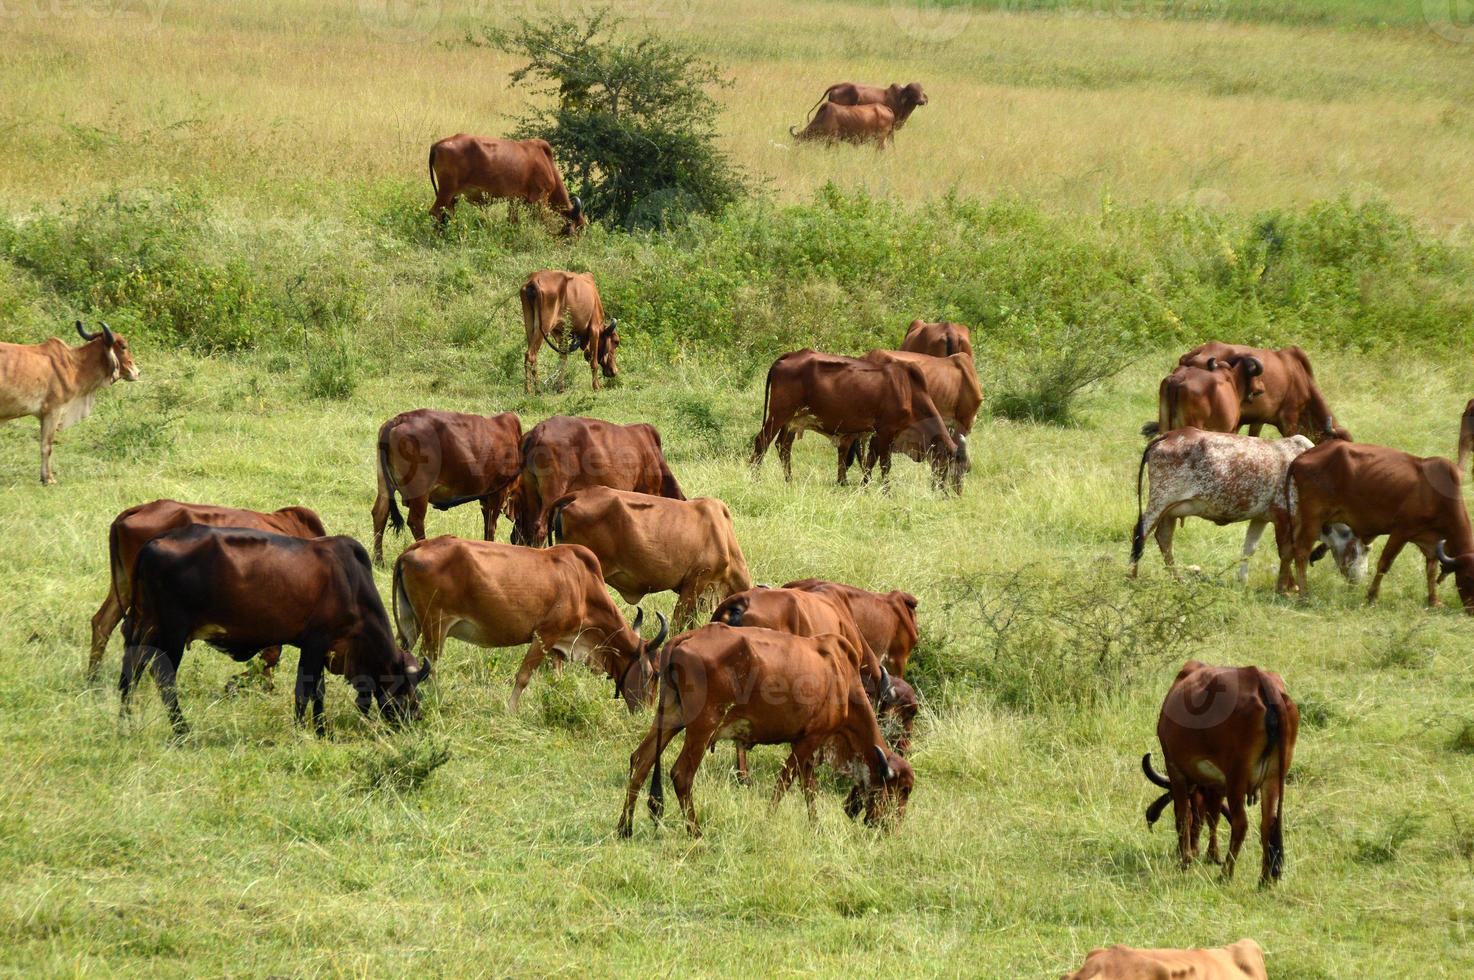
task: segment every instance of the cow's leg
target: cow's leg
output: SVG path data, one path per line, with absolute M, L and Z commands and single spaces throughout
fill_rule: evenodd
M 294 701 L 294 715 L 298 725 L 304 722 L 309 699 L 314 708 L 314 731 L 319 736 L 325 735 L 325 726 L 322 714 L 322 672 L 327 650 L 317 647 L 305 647 L 300 649 Z
M 1291 528 L 1288 514 L 1283 508 L 1275 507 L 1272 511 L 1272 520 L 1279 563 L 1276 585 L 1276 594 L 1286 594 L 1294 588 L 1293 569 L 1293 547 L 1291 539 Z
M 56 481 L 52 472 L 51 459 L 54 439 L 57 431 L 60 419 L 58 414 L 52 413 L 41 418 L 40 433 L 40 445 L 41 463 L 40 480 L 43 485 L 54 485 Z
M 630 773 L 625 802 L 617 828 L 620 837 L 631 837 L 634 810 L 638 801 L 639 790 L 657 759 L 657 746 L 664 749 L 680 728 L 663 730 L 664 717 L 657 715 L 648 732 L 630 758 Z
M 533 394 L 538 381 L 537 360 L 539 351 L 540 335 L 535 332 L 528 337 L 528 346 L 524 354 L 524 389 L 526 394 Z
M 1222 859 L 1219 844 L 1217 828 L 1222 809 L 1223 799 L 1221 795 L 1210 791 L 1204 791 L 1202 795 L 1203 809 L 1202 819 L 1206 822 L 1209 838 L 1208 860 L 1215 864 L 1222 864 Z
M 422 541 L 426 538 L 425 525 L 425 519 L 428 508 L 428 497 L 424 496 L 407 499 L 407 522 L 415 541 Z
M 509 710 L 515 713 L 522 693 L 525 689 L 532 675 L 546 655 L 547 649 L 541 637 L 534 637 L 514 680 L 512 693 L 509 704 Z
M 438 188 L 436 198 L 430 209 L 430 213 L 436 220 L 439 227 L 443 230 L 455 208 L 457 196 L 452 188 L 443 184 Z
M 796 436 L 792 430 L 785 428 L 778 435 L 778 448 L 780 460 L 783 468 L 785 481 L 792 482 L 792 449 Z
M 1192 823 L 1192 805 L 1193 795 L 1191 787 L 1181 778 L 1172 778 L 1172 771 L 1169 766 L 1169 777 L 1178 841 L 1179 860 L 1181 867 L 1185 868 L 1190 865 L 1192 857 L 1191 839 Z
M 1148 535 L 1154 535 L 1161 520 L 1164 509 L 1158 500 L 1154 500 L 1149 497 L 1146 507 L 1133 531 L 1132 550 L 1129 575 L 1132 579 L 1137 577 L 1139 562 L 1145 546 L 1145 541 Z
M 1231 832 L 1228 851 L 1223 864 L 1223 877 L 1226 881 L 1232 878 L 1237 858 L 1247 833 L 1248 821 L 1246 810 L 1246 795 L 1243 785 L 1231 785 L 1228 794 L 1229 818 Z
M 842 438 L 837 446 L 837 465 L 838 471 L 837 482 L 842 487 L 848 484 L 848 472 L 863 447 L 862 436 L 858 435 L 850 435 Z
M 1176 518 L 1172 515 L 1168 515 L 1158 521 L 1154 534 L 1165 565 L 1176 576 L 1175 562 L 1173 554 L 1173 542 L 1176 526 Z
M 1250 520 L 1242 548 L 1241 560 L 1238 572 L 1238 580 L 1240 584 L 1246 584 L 1248 579 L 1248 569 L 1249 561 L 1256 549 L 1268 521 L 1264 519 Z
M 94 683 L 97 679 L 106 646 L 111 635 L 123 618 L 123 608 L 115 589 L 110 584 L 108 593 L 102 605 L 92 618 L 92 642 L 86 672 L 86 678 L 89 683 Z
M 1262 858 L 1260 885 L 1266 885 L 1282 877 L 1284 856 L 1282 825 L 1283 774 L 1275 773 L 1265 780 L 1261 788 L 1261 836 Z
M 671 781 L 686 819 L 688 831 L 693 838 L 701 835 L 694 808 L 692 789 L 695 777 L 716 729 L 716 721 L 702 714 L 687 727 L 682 750 L 672 768 Z
M 389 492 L 384 480 L 381 470 L 378 477 L 379 486 L 376 498 L 372 508 L 373 538 L 373 559 L 376 565 L 383 565 L 383 540 L 390 507 Z
M 1306 502 L 1304 495 L 1300 493 L 1300 510 L 1295 519 L 1292 535 L 1292 552 L 1295 570 L 1296 585 L 1302 597 L 1308 595 L 1308 567 L 1309 555 L 1319 540 L 1319 532 L 1323 522 L 1321 514 Z
M 754 450 L 749 464 L 755 468 L 760 466 L 768 446 L 786 430 L 799 406 L 792 399 L 781 391 L 775 393 L 769 388 L 767 394 L 766 414 L 758 434 L 754 440 Z M 781 455 L 782 447 L 781 440 L 779 446 Z
M 132 695 L 138 680 L 149 661 L 160 652 L 153 646 L 145 644 L 129 644 L 125 648 L 119 682 L 120 702 L 120 717 L 126 718 L 130 713 Z
M 169 716 L 175 737 L 182 738 L 188 734 L 189 727 L 178 704 L 176 684 L 177 669 L 184 653 L 182 647 L 178 647 L 160 651 L 151 661 L 151 667 L 159 694 Z
M 1427 595 L 1427 603 L 1430 608 L 1438 608 L 1442 606 L 1438 593 L 1438 579 L 1440 571 L 1440 566 L 1432 549 L 1418 545 L 1425 557 L 1425 571 Z
M 1394 533 L 1389 535 L 1387 542 L 1378 560 L 1377 569 L 1367 595 L 1368 603 L 1375 602 L 1378 598 L 1382 579 L 1406 544 L 1408 539 L 1400 535 Z
M 493 541 L 495 536 L 495 526 L 501 503 L 501 494 L 482 496 L 480 503 L 483 519 L 483 541 Z
M 751 784 L 751 778 L 747 755 L 748 747 L 740 741 L 735 743 L 735 763 L 737 771 L 738 780 L 740 784 L 746 786 Z

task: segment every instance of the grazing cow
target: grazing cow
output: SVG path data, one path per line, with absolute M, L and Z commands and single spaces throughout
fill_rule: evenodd
M 166 531 L 195 524 L 200 525 L 254 529 L 303 539 L 326 536 L 326 531 L 317 513 L 302 506 L 291 506 L 269 513 L 162 499 L 129 508 L 119 513 L 110 526 L 108 538 L 110 581 L 108 594 L 92 620 L 92 643 L 87 668 L 88 680 L 96 678 L 105 649 L 112 632 L 122 620 L 133 594 L 132 579 L 138 553 L 146 543 Z M 280 646 L 271 646 L 260 651 L 267 678 L 280 658 Z
M 550 651 L 559 663 L 566 659 L 581 660 L 609 675 L 631 712 L 651 699 L 655 654 L 667 633 L 666 621 L 657 612 L 659 635 L 647 643 L 639 635 L 643 612 L 629 626 L 604 588 L 599 562 L 590 550 L 578 545 L 559 545 L 544 550 L 443 536 L 413 544 L 401 554 L 394 567 L 392 603 L 401 644 L 411 649 L 418 640 L 430 661 L 438 658 L 447 636 L 489 648 L 530 644 L 514 682 L 509 706 L 513 712 L 533 672 Z
M 759 466 L 769 445 L 776 438 L 786 480 L 791 480 L 791 453 L 793 442 L 807 430 L 820 431 L 838 446 L 849 444 L 853 451 L 839 456 L 838 483 L 844 486 L 859 443 L 848 438 L 871 434 L 862 470 L 867 481 L 876 460 L 880 460 L 882 481 L 888 481 L 893 447 L 905 433 L 919 442 L 932 462 L 934 487 L 941 487 L 966 461 L 965 451 L 954 442 L 927 389 L 925 373 L 915 365 L 896 361 L 880 362 L 825 354 L 806 349 L 780 356 L 770 368 L 765 382 L 764 421 L 754 444 L 752 466 Z
M 55 433 L 90 415 L 97 392 L 119 380 L 137 381 L 140 371 L 131 356 L 126 340 L 103 323 L 101 332 L 88 334 L 79 320 L 74 326 L 85 343 L 73 349 L 54 337 L 39 345 L 0 344 L 0 423 L 30 415 L 40 421 L 41 484 L 55 485 L 51 459 Z
M 795 140 L 806 141 L 820 140 L 830 145 L 839 142 L 858 144 L 875 142 L 877 151 L 883 150 L 888 142 L 893 142 L 896 114 L 884 105 L 873 104 L 850 106 L 825 103 L 802 131 L 792 126 L 789 133 Z
M 294 714 L 301 723 L 310 698 L 316 734 L 324 734 L 323 669 L 347 678 L 357 691 L 357 707 L 365 714 L 376 699 L 385 718 L 393 722 L 415 719 L 419 711 L 417 687 L 429 673 L 429 662 L 417 662 L 396 644 L 374 581 L 368 554 L 357 541 L 344 536 L 303 539 L 254 530 L 188 525 L 159 534 L 140 549 L 133 577 L 133 595 L 123 626 L 127 645 L 119 684 L 124 715 L 128 712 L 131 692 L 145 665 L 150 665 L 177 735 L 188 730 L 177 700 L 175 678 L 186 646 L 198 638 L 242 663 L 266 647 L 292 645 L 300 648 Z
M 461 195 L 477 203 L 489 199 L 507 199 L 513 208 L 518 200 L 533 206 L 545 205 L 566 219 L 560 234 L 567 236 L 588 226 L 581 200 L 568 194 L 556 164 L 550 144 L 541 139 L 515 140 L 472 136 L 463 133 L 437 141 L 430 147 L 428 163 L 430 181 L 436 196 L 430 212 L 443 226 Z
M 425 539 L 425 521 L 428 506 L 443 511 L 474 501 L 479 502 L 483 517 L 483 533 L 486 540 L 494 540 L 497 518 L 521 470 L 521 424 L 517 415 L 510 412 L 487 416 L 421 409 L 391 417 L 379 429 L 378 442 L 377 494 L 372 511 L 374 532 L 373 551 L 375 564 L 383 564 L 382 542 L 387 521 L 398 534 L 406 524 L 395 501 L 396 493 L 405 499 L 410 529 L 416 541 Z
M 1237 577 L 1242 584 L 1248 580 L 1248 565 L 1266 525 L 1273 523 L 1281 558 L 1279 589 L 1289 587 L 1289 548 L 1290 518 L 1286 495 L 1286 475 L 1291 461 L 1313 447 L 1309 439 L 1299 434 L 1272 442 L 1249 436 L 1183 428 L 1155 438 L 1144 450 L 1137 474 L 1138 520 L 1132 533 L 1131 576 L 1136 577 L 1147 537 L 1154 533 L 1166 566 L 1174 567 L 1172 547 L 1177 520 L 1194 515 L 1221 525 L 1248 521 Z M 1351 581 L 1359 581 L 1366 564 L 1366 548 L 1343 525 L 1327 528 L 1320 538 L 1335 554 L 1338 568 Z M 1142 475 L 1150 472 L 1150 494 L 1144 510 L 1141 502 Z
M 1246 803 L 1252 804 L 1261 793 L 1262 885 L 1280 878 L 1283 868 L 1282 798 L 1298 729 L 1299 712 L 1278 674 L 1252 667 L 1221 668 L 1190 660 L 1181 668 L 1164 701 L 1157 726 L 1178 833 L 1179 857 L 1184 868 L 1198 855 L 1198 830 L 1202 819 L 1208 823 L 1216 852 L 1216 822 L 1225 802 L 1231 833 L 1222 875 L 1230 879 L 1247 830 Z M 1146 758 L 1142 762 L 1149 779 L 1160 785 Z M 1160 799 L 1148 811 L 1149 821 L 1161 807 Z
M 552 541 L 586 546 L 598 558 L 604 580 L 633 606 L 650 593 L 673 591 L 679 596 L 672 617 L 677 630 L 687 628 L 696 619 L 698 604 L 713 602 L 752 586 L 751 577 L 726 505 L 715 497 L 680 500 L 604 487 L 591 487 L 557 499 L 548 510 Z
M 627 794 L 617 830 L 628 838 L 641 783 L 650 774 L 649 807 L 656 820 L 664 813 L 660 758 L 673 736 L 685 729 L 684 746 L 672 770 L 672 782 L 692 836 L 700 834 L 691 794 L 693 781 L 710 744 L 729 738 L 747 744 L 789 744 L 792 750 L 779 775 L 773 799 L 775 807 L 795 776 L 800 776 L 811 816 L 815 815 L 814 757 L 823 749 L 835 752 L 850 766 L 857 781 L 866 788 L 854 801 L 865 811 L 867 824 L 901 819 L 915 779 L 911 766 L 887 747 L 860 680 L 860 651 L 838 634 L 812 638 L 757 628 L 735 628 L 716 622 L 674 638 L 663 653 L 658 678 L 657 708 L 651 728 L 631 757 Z
M 526 347 L 524 358 L 526 393 L 531 394 L 537 381 L 537 355 L 543 342 L 560 356 L 560 372 L 566 372 L 567 356 L 575 350 L 583 349 L 590 369 L 593 389 L 600 390 L 600 371 L 607 378 L 617 377 L 616 352 L 619 342 L 616 319 L 606 319 L 600 296 L 592 274 L 545 270 L 531 273 L 521 291 Z
M 885 593 L 872 592 L 845 584 L 810 578 L 785 583 L 782 588 L 818 593 L 838 602 L 847 609 L 859 630 L 864 642 L 894 678 L 904 677 L 910 656 L 918 640 L 919 633 L 916 616 L 918 601 L 913 595 L 898 590 Z
M 928 104 L 928 99 L 920 83 L 915 82 L 904 85 L 894 83 L 884 88 L 877 86 L 845 82 L 830 86 L 810 110 L 809 117 L 825 102 L 843 106 L 853 106 L 875 104 L 883 105 L 895 113 L 895 129 L 901 128 L 916 108 Z
M 861 652 L 860 669 L 862 684 L 883 725 L 893 716 L 896 725 L 902 729 L 905 745 L 909 747 L 912 724 L 918 706 L 914 690 L 902 680 L 890 676 L 879 659 L 861 635 L 847 604 L 837 595 L 783 588 L 758 587 L 729 596 L 713 611 L 712 621 L 736 627 L 765 628 L 800 636 L 816 637 L 831 633 L 841 636 Z M 738 778 L 745 784 L 749 781 L 746 746 L 739 738 L 736 742 Z M 897 744 L 897 751 L 905 756 L 907 749 Z
M 540 546 L 548 534 L 548 510 L 554 502 L 571 492 L 593 486 L 602 486 L 684 500 L 684 496 L 663 454 L 660 436 L 653 426 L 644 423 L 621 425 L 597 419 L 569 416 L 553 416 L 532 428 L 522 440 L 523 467 L 515 494 L 513 543 Z
M 1143 427 L 1143 434 L 1151 436 L 1189 425 L 1211 431 L 1235 432 L 1248 425 L 1250 435 L 1259 436 L 1264 425 L 1272 425 L 1284 436 L 1302 434 L 1317 444 L 1331 437 L 1350 441 L 1350 433 L 1336 424 L 1327 403 L 1317 385 L 1308 357 L 1298 346 L 1274 350 L 1210 342 L 1181 356 L 1176 370 L 1163 381 L 1159 390 L 1159 420 Z
M 924 376 L 927 390 L 951 436 L 958 446 L 959 462 L 951 471 L 952 488 L 960 495 L 964 475 L 971 468 L 967 450 L 967 440 L 982 402 L 983 395 L 971 354 L 958 352 L 946 357 L 903 351 L 875 350 L 866 355 L 866 359 L 879 363 L 888 361 L 912 364 L 919 368 Z M 919 461 L 924 459 L 925 448 L 914 432 L 906 432 L 895 446 Z M 849 446 L 841 445 L 839 452 L 846 455 L 852 450 Z
M 1470 458 L 1474 451 L 1474 398 L 1467 403 L 1461 419 L 1457 450 L 1457 466 L 1461 473 L 1469 463 Z
M 1267 980 L 1263 950 L 1255 941 L 1246 938 L 1225 947 L 1180 949 L 1138 949 L 1120 945 L 1092 950 L 1081 969 L 1064 976 L 1061 980 L 1216 980 Z
M 960 324 L 949 322 L 928 323 L 918 319 L 912 321 L 900 346 L 899 350 L 942 357 L 947 357 L 957 353 L 973 354 L 968 328 Z
M 1297 586 L 1303 594 L 1307 590 L 1306 567 L 1323 527 L 1334 522 L 1344 523 L 1362 543 L 1387 535 L 1367 597 L 1369 603 L 1377 598 L 1383 577 L 1405 545 L 1412 542 L 1425 556 L 1428 605 L 1438 606 L 1437 585 L 1443 575 L 1454 572 L 1458 591 L 1466 612 L 1474 615 L 1474 536 L 1462 497 L 1460 473 L 1452 461 L 1441 457 L 1419 457 L 1391 448 L 1336 440 L 1323 443 L 1299 456 L 1290 466 L 1287 478 L 1292 496 L 1292 550 Z

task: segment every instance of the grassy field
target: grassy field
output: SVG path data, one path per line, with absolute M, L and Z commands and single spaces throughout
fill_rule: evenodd
M 1233 582 L 1242 529 L 1189 522 L 1177 537 L 1178 562 L 1202 569 L 1173 581 L 1150 549 L 1140 582 L 1125 579 L 1136 467 L 1158 380 L 1181 347 L 1208 338 L 1306 342 L 1338 419 L 1361 440 L 1450 455 L 1465 399 L 1473 281 L 1469 49 L 1430 29 L 1415 2 L 1263 0 L 1204 4 L 1222 16 L 1139 17 L 1151 3 L 961 2 L 912 21 L 894 4 L 642 2 L 630 16 L 693 42 L 729 71 L 722 140 L 771 198 L 664 240 L 597 231 L 571 248 L 494 213 L 463 215 L 443 242 L 425 231 L 424 145 L 455 130 L 501 132 L 525 103 L 505 82 L 511 63 L 462 39 L 486 18 L 580 3 L 372 5 L 171 1 L 60 13 L 38 4 L 0 22 L 0 339 L 35 341 L 81 314 L 128 327 L 144 380 L 103 393 L 93 417 L 60 436 L 56 488 L 39 487 L 35 422 L 0 425 L 0 569 L 0 882 L 0 972 L 31 975 L 800 974 L 1058 976 L 1097 944 L 1192 945 L 1256 938 L 1277 978 L 1470 976 L 1474 971 L 1474 695 L 1466 617 L 1423 609 L 1421 564 L 1405 554 L 1374 608 L 1322 566 L 1305 602 L 1275 597 L 1273 543 L 1264 544 L 1245 589 Z M 781 752 L 757 749 L 754 787 L 738 786 L 722 746 L 696 783 L 704 839 L 640 819 L 632 842 L 614 839 L 628 755 L 646 727 L 582 668 L 536 676 L 517 716 L 504 707 L 520 652 L 447 645 L 422 726 L 399 734 L 360 721 L 342 684 L 329 686 L 326 740 L 292 729 L 289 689 L 224 696 L 234 663 L 202 645 L 185 656 L 180 693 L 194 733 L 177 746 L 149 683 L 131 725 L 119 722 L 115 689 L 83 682 L 90 618 L 105 593 L 107 524 L 121 508 L 155 497 L 318 509 L 331 531 L 369 539 L 375 430 L 386 416 L 417 406 L 521 413 L 525 427 L 556 411 L 656 423 L 685 491 L 727 500 L 758 582 L 816 575 L 918 595 L 922 637 L 910 675 L 927 700 L 913 757 L 919 784 L 901 831 L 881 837 L 846 821 L 830 784 L 812 826 L 796 798 L 767 811 Z M 772 458 L 754 479 L 744 461 L 760 417 L 760 370 L 773 350 L 817 341 L 852 354 L 895 337 L 917 312 L 971 321 L 989 400 L 1079 347 L 1125 368 L 1079 398 L 1068 426 L 980 418 L 964 497 L 934 497 L 919 466 L 898 461 L 893 492 L 832 486 L 833 450 L 813 436 L 799 443 L 791 486 Z M 1256 889 L 1257 829 L 1229 886 L 1210 868 L 1176 870 L 1171 830 L 1141 820 L 1155 792 L 1138 772 L 1169 680 L 1187 657 L 1279 670 L 1304 717 L 1286 804 L 1288 872 L 1273 891 Z M 512 285 L 545 264 L 591 268 L 626 327 L 619 384 L 594 396 L 577 370 L 567 392 L 523 396 Z M 827 82 L 921 78 L 933 97 L 887 155 L 792 149 L 785 134 Z M 475 536 L 480 516 L 467 509 L 430 516 L 430 532 Z

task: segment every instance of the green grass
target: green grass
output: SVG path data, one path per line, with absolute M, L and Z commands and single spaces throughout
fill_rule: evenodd
M 654 371 L 631 352 L 625 383 L 592 399 L 583 389 L 528 399 L 485 353 L 444 348 L 363 380 L 350 402 L 322 401 L 305 391 L 306 366 L 265 367 L 264 358 L 202 359 L 155 350 L 141 356 L 146 381 L 106 393 L 95 416 L 61 438 L 58 488 L 33 487 L 34 427 L 0 428 L 0 477 L 10 489 L 0 532 L 8 600 L 0 611 L 0 775 L 9 792 L 0 807 L 0 968 L 26 972 L 302 973 L 651 971 L 680 958 L 683 972 L 845 971 L 1050 976 L 1072 967 L 1095 944 L 1214 944 L 1250 934 L 1266 947 L 1274 977 L 1466 975 L 1471 968 L 1468 811 L 1474 780 L 1449 720 L 1468 718 L 1467 620 L 1420 607 L 1421 568 L 1405 557 L 1375 608 L 1319 568 L 1307 603 L 1274 598 L 1272 557 L 1259 555 L 1247 590 L 1231 584 L 1240 530 L 1190 522 L 1178 537 L 1178 561 L 1203 566 L 1206 578 L 1174 587 L 1150 552 L 1138 586 L 1123 579 L 1139 422 L 1151 414 L 1153 381 L 1170 356 L 1157 353 L 1086 398 L 1073 428 L 982 421 L 972 443 L 976 467 L 961 501 L 930 496 L 921 467 L 900 462 L 894 493 L 831 487 L 831 450 L 812 438 L 798 444 L 795 484 L 785 487 L 772 460 L 754 481 L 741 458 L 760 411 L 757 387 L 694 366 Z M 518 716 L 504 710 L 518 649 L 488 653 L 453 641 L 441 662 L 427 720 L 400 736 L 363 726 L 341 684 L 329 688 L 330 736 L 321 742 L 291 728 L 288 690 L 226 699 L 220 692 L 236 666 L 202 645 L 187 655 L 180 684 L 195 734 L 174 747 L 150 684 L 133 726 L 119 725 L 113 688 L 89 690 L 81 679 L 90 616 L 105 588 L 105 526 L 120 507 L 162 494 L 264 507 L 302 501 L 320 509 L 330 530 L 368 537 L 373 433 L 383 416 L 418 403 L 469 410 L 519 409 L 527 423 L 567 407 L 657 423 L 686 489 L 728 500 L 757 581 L 817 574 L 918 594 L 923 637 L 913 673 L 928 700 L 914 754 L 919 786 L 901 832 L 884 838 L 846 822 L 831 788 L 812 827 L 795 799 L 770 815 L 766 804 L 780 753 L 760 750 L 755 787 L 736 784 L 725 747 L 707 760 L 696 793 L 708 835 L 698 843 L 642 818 L 630 843 L 613 838 L 627 756 L 647 719 L 628 717 L 592 674 L 538 675 Z M 1239 880 L 1224 887 L 1211 870 L 1176 871 L 1169 831 L 1147 832 L 1140 815 L 1154 793 L 1136 770 L 1169 678 L 1186 656 L 1276 668 L 1308 709 L 1286 805 L 1290 869 L 1275 891 L 1254 888 L 1255 840 Z M 1329 398 L 1359 437 L 1430 453 L 1450 450 L 1463 393 L 1458 372 L 1411 357 L 1376 366 L 1354 357 L 1319 359 Z M 1081 677 L 1072 646 L 1024 634 L 997 649 L 984 612 L 998 599 L 1036 616 L 1068 594 L 1121 603 L 1138 594 L 1192 596 L 1199 606 L 1175 650 L 1145 644 Z M 118 457 L 91 440 L 155 417 L 162 388 L 178 416 L 170 443 Z M 432 514 L 431 533 L 476 534 L 475 514 Z M 1012 685 L 1066 696 L 1030 706 L 1007 696 Z M 1012 594 L 1001 586 L 1018 568 L 1045 592 Z

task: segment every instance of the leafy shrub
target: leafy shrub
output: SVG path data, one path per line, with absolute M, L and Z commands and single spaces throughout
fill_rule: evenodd
M 334 335 L 314 340 L 309 346 L 309 363 L 306 382 L 307 393 L 314 398 L 341 400 L 349 398 L 356 390 L 358 382 L 356 360 L 350 339 L 343 330 Z

